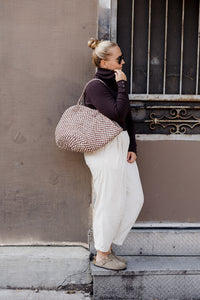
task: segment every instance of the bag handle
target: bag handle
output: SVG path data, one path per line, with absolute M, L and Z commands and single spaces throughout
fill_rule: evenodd
M 97 80 L 101 82 L 107 87 L 107 86 L 104 81 L 101 81 L 103 80 L 96 78 L 91 79 L 89 82 L 86 83 L 86 84 L 79 99 L 77 103 L 79 105 L 84 105 L 84 94 L 86 90 L 86 89 L 90 82 Z

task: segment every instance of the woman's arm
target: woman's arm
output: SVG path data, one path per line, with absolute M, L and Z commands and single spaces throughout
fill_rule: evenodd
M 129 109 L 129 103 L 128 96 L 126 92 L 125 81 L 121 80 L 117 82 L 118 88 L 117 98 L 115 99 L 113 95 L 107 86 L 106 86 L 101 82 L 97 80 L 95 80 L 90 83 L 87 88 L 85 94 L 85 104 L 90 107 L 92 107 L 98 110 L 103 114 L 112 120 L 113 120 L 119 123 L 125 118 Z
M 129 111 L 127 115 L 126 120 L 127 129 L 130 139 L 129 152 L 135 152 L 133 153 L 137 154 L 137 148 L 135 136 L 135 127 L 134 122 L 131 115 L 131 110 L 129 107 Z

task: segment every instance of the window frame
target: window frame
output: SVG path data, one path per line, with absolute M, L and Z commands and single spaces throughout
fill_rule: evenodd
M 200 46 L 200 0 L 199 1 L 198 36 L 197 55 L 196 89 L 196 94 L 190 94 L 188 95 L 182 94 L 183 57 L 184 14 L 185 10 L 185 0 L 182 0 L 182 18 L 181 41 L 181 56 L 180 79 L 179 94 L 165 94 L 166 76 L 166 62 L 165 63 L 163 75 L 163 94 L 149 94 L 149 79 L 150 57 L 151 16 L 151 0 L 149 0 L 149 10 L 148 45 L 147 80 L 147 92 L 144 94 L 135 94 L 131 93 L 132 89 L 133 63 L 133 56 L 131 53 L 130 82 L 130 91 L 129 98 L 132 109 L 132 113 L 136 121 L 136 133 L 143 134 L 183 134 L 196 135 L 200 133 L 200 118 L 198 113 L 200 112 L 200 95 L 198 94 L 199 84 Z M 117 14 L 118 0 L 98 0 L 98 39 L 109 39 L 115 42 L 117 41 Z M 166 40 L 167 32 L 168 0 L 166 0 L 165 31 L 165 40 L 164 61 L 166 61 L 166 54 L 167 45 Z M 133 48 L 134 30 L 132 30 L 131 37 L 131 51 Z M 134 15 L 134 4 L 135 0 L 132 0 L 132 17 Z M 142 126 L 148 126 L 148 130 L 143 132 Z M 132 18 L 132 29 L 134 25 L 134 18 Z M 137 131 L 137 123 L 141 125 Z M 144 115 L 144 109 L 146 112 Z

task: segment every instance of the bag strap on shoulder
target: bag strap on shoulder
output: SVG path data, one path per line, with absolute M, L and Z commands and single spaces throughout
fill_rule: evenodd
M 97 80 L 101 82 L 107 87 L 106 83 L 100 79 L 96 78 L 91 79 L 89 82 L 86 83 L 86 84 L 78 101 L 77 104 L 82 105 L 84 105 L 84 94 L 86 90 L 86 89 L 90 82 L 95 81 Z

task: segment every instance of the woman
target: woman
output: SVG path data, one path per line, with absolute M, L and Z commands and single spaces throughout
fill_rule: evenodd
M 95 77 L 101 80 L 93 80 L 88 85 L 85 92 L 85 105 L 91 108 L 99 110 L 103 114 L 112 120 L 116 122 L 124 129 L 119 135 L 99 150 L 84 155 L 86 163 L 89 167 L 91 171 L 93 179 L 94 199 L 93 234 L 95 247 L 97 254 L 93 262 L 97 266 L 108 269 L 117 270 L 126 269 L 126 262 L 124 258 L 116 256 L 112 249 L 112 243 L 122 245 L 129 231 L 135 222 L 143 205 L 143 194 L 136 162 L 136 146 L 134 124 L 131 115 L 130 105 L 126 88 L 126 76 L 122 69 L 125 62 L 120 49 L 117 44 L 110 41 L 99 41 L 93 38 L 89 40 L 88 45 L 93 51 L 93 63 L 98 68 Z

